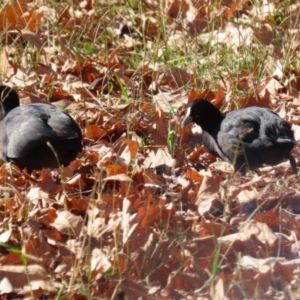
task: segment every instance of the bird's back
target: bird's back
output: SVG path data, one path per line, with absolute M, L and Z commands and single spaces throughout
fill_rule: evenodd
M 294 134 L 289 125 L 286 121 L 282 119 L 275 113 L 269 109 L 256 107 L 250 107 L 228 113 L 219 126 L 212 134 L 204 133 L 204 144 L 211 153 L 230 162 L 232 162 L 237 170 L 243 169 L 247 167 L 254 169 L 260 167 L 264 164 L 275 165 L 279 163 L 284 159 L 288 158 L 291 150 L 295 144 Z
M 53 153 L 54 150 L 60 161 L 60 164 L 67 164 L 76 157 L 76 154 L 82 150 L 82 134 L 80 128 L 70 116 L 54 106 L 39 103 L 20 106 L 15 108 L 8 113 L 2 123 L 2 130 L 5 130 L 5 139 L 2 135 L 2 144 L 7 148 L 2 150 L 2 155 L 6 156 L 6 161 L 12 161 L 21 167 L 33 166 L 31 169 L 46 167 L 54 167 L 58 165 L 57 158 Z M 50 142 L 53 146 L 53 149 L 50 149 L 46 142 Z

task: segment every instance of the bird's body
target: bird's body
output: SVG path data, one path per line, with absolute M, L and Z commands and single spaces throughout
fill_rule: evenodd
M 203 143 L 208 152 L 233 164 L 236 170 L 244 172 L 248 168 L 253 170 L 260 167 L 264 164 L 275 165 L 281 162 L 285 159 L 289 159 L 294 173 L 298 172 L 297 171 L 295 159 L 291 155 L 291 151 L 296 143 L 293 132 L 289 124 L 270 109 L 257 107 L 250 107 L 230 112 L 224 117 L 220 111 L 209 102 L 204 99 L 198 99 L 193 102 L 189 108 L 185 120 L 182 122 L 185 127 L 189 122 L 193 122 L 202 127 L 203 133 Z
M 51 105 L 40 103 L 19 106 L 19 99 L 17 93 L 13 90 L 5 86 L 0 86 L 0 92 L 2 108 L 0 123 L 0 159 L 7 162 L 12 162 L 19 166 L 21 169 L 26 168 L 30 172 L 35 169 L 50 168 L 58 167 L 60 165 L 68 165 L 77 155 L 82 149 L 82 134 L 80 128 L 72 118 L 66 113 Z

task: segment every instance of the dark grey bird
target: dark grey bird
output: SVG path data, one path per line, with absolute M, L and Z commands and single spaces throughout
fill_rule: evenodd
M 191 122 L 195 123 L 201 127 L 203 132 L 203 144 L 209 153 L 215 156 L 223 159 L 233 164 L 236 170 L 244 174 L 247 169 L 255 170 L 265 164 L 273 166 L 288 159 L 294 173 L 297 173 L 297 168 L 295 160 L 291 152 L 296 143 L 290 124 L 281 118 L 274 112 L 267 108 L 253 107 L 245 108 L 230 112 L 225 116 L 211 103 L 204 99 L 197 99 L 188 107 L 186 116 L 181 124 L 184 126 Z
M 7 86 L 1 85 L 0 90 L 0 159 L 6 162 L 12 162 L 22 169 L 27 168 L 28 173 L 35 169 L 50 168 L 54 168 L 61 165 L 66 166 L 73 160 L 82 149 L 82 133 L 77 123 L 65 112 L 51 105 L 42 103 L 24 105 L 20 106 L 18 93 Z

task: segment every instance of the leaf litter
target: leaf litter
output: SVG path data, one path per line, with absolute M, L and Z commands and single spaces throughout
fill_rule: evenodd
M 201 143 L 201 130 L 196 127 L 179 128 L 186 104 L 199 97 L 205 97 L 225 112 L 254 105 L 271 108 L 292 124 L 296 138 L 299 142 L 299 42 L 299 21 L 297 3 L 280 3 L 262 0 L 255 4 L 248 1 L 158 1 L 147 0 L 137 4 L 133 1 L 76 1 L 72 7 L 65 4 L 6 0 L 0 10 L 0 28 L 5 37 L 1 51 L 1 82 L 18 88 L 22 103 L 49 102 L 69 112 L 80 126 L 84 135 L 84 149 L 69 166 L 59 169 L 35 171 L 30 175 L 13 165 L 5 164 L 0 170 L 0 297 L 46 298 L 77 299 L 296 299 L 299 295 L 299 180 L 290 173 L 289 164 L 284 162 L 274 167 L 265 167 L 245 177 L 233 172 L 231 165 L 208 154 Z M 299 165 L 299 149 L 297 145 L 293 152 Z

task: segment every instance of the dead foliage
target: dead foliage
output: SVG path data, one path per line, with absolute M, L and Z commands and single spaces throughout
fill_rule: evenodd
M 299 97 L 300 85 L 299 60 L 299 4 L 295 1 L 211 1 L 207 0 L 139 1 L 74 1 L 72 6 L 62 1 L 6 1 L 0 6 L 1 56 L 1 81 L 17 89 L 23 104 L 42 101 L 47 101 L 68 111 L 83 129 L 85 149 L 69 166 L 61 169 L 36 171 L 30 175 L 14 166 L 3 164 L 0 171 L 0 297 L 34 299 L 212 299 L 295 299 L 299 297 L 299 242 L 300 237 L 299 178 L 292 176 L 288 161 L 274 167 L 266 167 L 244 177 L 234 173 L 230 165 L 209 155 L 201 144 L 201 131 L 197 126 L 179 127 L 187 103 L 199 97 L 206 97 L 225 113 L 239 107 L 256 106 L 270 107 L 293 125 L 296 139 L 300 139 Z M 292 152 L 299 164 L 299 147 Z

